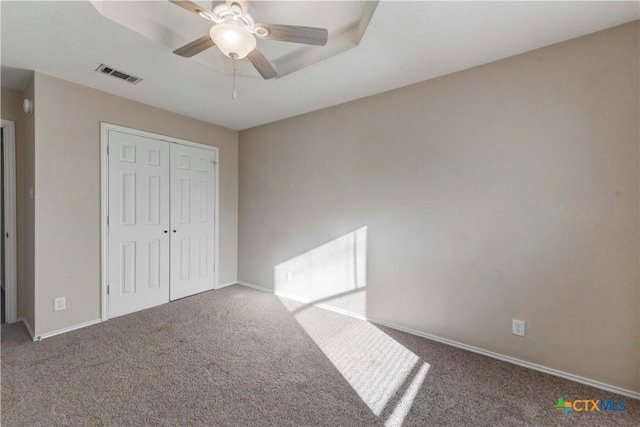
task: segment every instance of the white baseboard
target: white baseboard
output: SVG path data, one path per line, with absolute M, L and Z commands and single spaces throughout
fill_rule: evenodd
M 315 304 L 310 301 L 307 302 L 293 296 L 289 296 L 285 294 L 276 293 L 277 296 L 299 301 L 304 303 L 312 305 L 316 307 L 348 316 L 367 321 L 368 320 L 366 316 L 346 309 L 339 308 L 325 304 Z
M 367 318 L 369 322 L 435 341 L 500 360 L 545 373 L 587 385 L 603 390 L 633 398 L 640 399 L 640 393 L 590 379 L 523 360 L 501 354 L 455 341 L 401 326 L 390 322 L 376 320 L 372 318 Z
M 285 293 L 279 292 L 257 285 L 247 282 L 242 281 L 238 281 L 237 284 L 251 288 L 260 291 L 276 295 L 276 296 L 285 298 L 306 304 L 312 305 L 315 307 L 323 308 L 323 309 L 363 320 L 367 320 L 366 316 L 361 314 L 322 303 L 318 304 L 313 303 L 313 300 L 306 299 L 296 296 Z
M 78 324 L 46 333 L 33 337 L 33 341 L 38 341 L 75 330 L 90 326 L 102 322 L 102 319 L 95 319 L 90 321 L 89 321 Z
M 267 288 L 244 281 L 237 281 L 237 284 L 254 289 L 260 291 L 267 293 L 274 294 L 274 290 Z
M 379 325 L 387 327 L 427 339 L 432 340 L 479 354 L 503 361 L 559 377 L 590 386 L 599 389 L 636 399 L 640 399 L 640 392 L 637 392 L 576 375 L 505 355 L 469 345 L 395 324 L 390 322 L 382 321 L 366 316 L 322 304 L 311 304 L 317 307 L 329 310 L 361 319 Z M 270 289 L 261 286 L 246 282 L 238 281 L 238 284 L 260 291 L 269 293 L 308 304 L 312 303 L 312 301 L 305 301 L 294 296 L 277 293 Z
M 57 330 L 36 336 L 28 322 L 25 318 L 20 318 L 19 321 L 22 321 L 34 342 L 38 341 L 75 330 L 90 326 L 99 323 L 103 321 L 101 318 L 92 320 L 68 327 Z M 236 281 L 231 281 L 220 285 L 215 289 L 219 289 L 239 283 Z
M 36 341 L 35 335 L 31 326 L 26 318 L 22 317 L 21 317 L 17 320 L 22 322 L 27 330 L 33 341 Z
M 236 281 L 230 281 L 232 282 L 227 282 L 219 285 L 214 289 L 216 290 L 220 289 L 237 284 L 239 283 Z

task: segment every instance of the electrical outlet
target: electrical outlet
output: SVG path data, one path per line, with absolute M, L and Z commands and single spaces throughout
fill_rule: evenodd
M 54 311 L 58 311 L 66 309 L 66 298 L 64 297 L 54 298 Z
M 293 276 L 292 272 L 287 272 L 286 275 L 286 279 L 288 282 L 292 282 L 293 280 Z
M 525 336 L 525 322 L 526 321 L 522 320 L 513 319 L 512 329 L 512 333 L 515 335 L 521 336 Z

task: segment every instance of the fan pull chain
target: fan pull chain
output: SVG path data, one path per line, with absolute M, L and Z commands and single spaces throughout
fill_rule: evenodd
M 233 85 L 232 96 L 232 100 L 235 100 L 237 97 L 236 78 L 236 59 L 234 58 L 232 58 L 233 64 Z

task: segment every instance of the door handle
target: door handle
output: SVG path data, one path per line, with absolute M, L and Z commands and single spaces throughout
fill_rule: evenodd
M 167 233 L 168 233 L 168 230 L 165 230 L 162 232 Z
M 176 234 L 176 230 L 172 230 L 174 234 L 175 232 Z

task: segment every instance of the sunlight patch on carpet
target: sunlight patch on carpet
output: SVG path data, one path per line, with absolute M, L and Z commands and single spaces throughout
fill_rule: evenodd
M 410 410 L 413 402 L 424 381 L 430 365 L 369 322 L 316 309 L 303 309 L 308 305 L 281 297 L 281 302 L 290 312 L 295 313 L 294 317 L 363 401 L 376 416 L 386 418 L 386 425 L 400 425 Z

